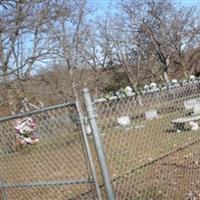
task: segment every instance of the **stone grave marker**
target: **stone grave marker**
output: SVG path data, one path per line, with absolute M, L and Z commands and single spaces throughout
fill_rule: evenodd
M 191 130 L 195 130 L 194 131 L 199 129 L 198 123 L 193 121 L 189 122 L 189 123 L 191 127 Z
M 195 105 L 194 106 L 194 110 L 193 115 L 200 115 L 200 103 L 199 103 Z
M 194 109 L 195 106 L 200 105 L 200 98 L 195 98 L 191 99 L 184 101 L 184 106 L 186 110 L 193 109 Z
M 146 120 L 150 120 L 157 119 L 159 118 L 157 110 L 148 110 L 150 111 L 146 111 L 145 114 Z
M 118 118 L 117 121 L 119 125 L 123 126 L 127 126 L 131 125 L 130 117 L 128 116 L 122 116 Z

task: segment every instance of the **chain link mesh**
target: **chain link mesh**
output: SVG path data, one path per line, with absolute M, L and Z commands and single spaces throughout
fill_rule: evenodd
M 110 100 L 95 101 L 95 108 L 97 112 L 98 123 L 101 130 L 104 147 L 107 161 L 116 199 L 122 200 L 173 200 L 183 200 L 200 199 L 200 135 L 200 130 L 197 125 L 200 119 L 200 83 L 194 83 L 159 91 L 146 93 L 139 95 L 117 98 Z
M 90 189 L 94 187 L 88 168 L 88 165 L 83 144 L 78 116 L 75 105 L 60 106 L 60 107 L 29 115 L 34 120 L 37 127 L 37 133 L 39 137 L 39 142 L 33 145 L 27 144 L 21 145 L 16 142 L 15 129 L 16 120 L 26 118 L 26 115 L 3 121 L 0 122 L 0 186 L 2 186 L 0 192 L 0 199 L 17 200 L 32 200 L 36 199 L 45 200 L 50 199 L 54 200 L 73 199 L 94 199 L 95 197 L 94 190 Z M 87 195 L 81 196 L 81 195 L 91 190 Z

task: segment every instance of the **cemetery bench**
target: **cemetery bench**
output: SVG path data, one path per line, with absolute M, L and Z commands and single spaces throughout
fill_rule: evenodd
M 191 122 L 196 122 L 200 120 L 200 115 L 196 116 L 194 116 L 186 117 L 178 118 L 171 121 L 172 125 L 173 124 L 176 131 L 180 131 L 184 130 L 185 124 Z

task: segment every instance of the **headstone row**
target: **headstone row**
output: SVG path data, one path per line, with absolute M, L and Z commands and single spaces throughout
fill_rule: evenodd
M 141 89 L 136 89 L 136 91 L 130 86 L 128 86 L 123 89 L 117 90 L 119 91 L 110 92 L 104 95 L 104 98 L 96 99 L 95 102 L 100 102 L 108 100 L 113 100 L 119 98 L 141 94 L 159 92 L 157 91 L 162 91 L 179 87 L 186 85 L 191 85 L 196 83 L 200 83 L 200 79 L 196 77 L 193 75 L 191 75 L 188 80 L 183 80 L 177 81 L 179 80 L 174 79 L 167 83 L 163 85 L 160 85 L 153 82 L 152 83 L 148 85 L 143 85 L 145 86 Z

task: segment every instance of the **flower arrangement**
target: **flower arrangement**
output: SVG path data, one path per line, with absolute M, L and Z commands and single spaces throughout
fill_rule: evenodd
M 15 129 L 16 131 L 16 138 L 18 143 L 19 141 L 19 144 L 35 144 L 40 141 L 37 135 L 36 128 L 36 124 L 32 118 L 31 117 L 27 117 L 27 118 L 20 119 L 16 121 Z

